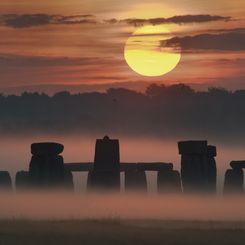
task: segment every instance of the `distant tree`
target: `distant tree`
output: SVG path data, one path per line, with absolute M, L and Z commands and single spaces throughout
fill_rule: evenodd
M 167 93 L 168 93 L 175 95 L 185 95 L 194 94 L 195 92 L 196 91 L 189 86 L 184 84 L 179 83 L 181 84 L 177 84 L 171 85 L 168 87 L 167 88 Z
M 227 95 L 231 93 L 232 92 L 230 92 L 224 88 L 220 87 L 209 87 L 208 90 L 209 94 L 218 96 L 221 95 Z
M 59 99 L 70 97 L 71 96 L 70 92 L 66 91 L 60 91 L 62 92 L 58 92 L 54 94 L 53 98 L 61 98 Z
M 164 84 L 160 84 L 160 85 L 154 83 L 154 84 L 149 85 L 146 89 L 145 94 L 150 97 L 157 97 L 163 94 L 166 90 L 166 86 Z
M 166 86 L 163 84 L 158 85 L 156 84 L 151 84 L 151 85 L 147 87 L 146 92 L 145 92 L 147 96 L 152 97 L 166 96 L 177 95 L 187 95 L 195 93 L 195 91 L 190 87 L 184 84 L 176 84 L 168 86 Z

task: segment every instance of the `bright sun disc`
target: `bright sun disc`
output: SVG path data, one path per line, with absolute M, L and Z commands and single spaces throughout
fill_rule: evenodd
M 161 41 L 165 39 L 171 38 L 170 32 L 163 26 L 158 25 L 156 26 L 144 26 L 137 29 L 127 41 L 125 45 L 124 54 L 125 59 L 128 65 L 137 73 L 144 76 L 160 76 L 165 74 L 169 72 L 174 69 L 179 62 L 181 57 L 180 50 L 175 48 L 164 47 L 160 46 Z

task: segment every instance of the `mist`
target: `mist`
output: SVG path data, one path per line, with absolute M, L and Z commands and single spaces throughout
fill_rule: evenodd
M 186 196 L 182 195 L 178 196 L 170 195 L 145 195 L 137 193 L 123 194 L 111 194 L 107 193 L 101 194 L 86 194 L 86 195 L 66 193 L 27 193 L 14 194 L 2 193 L 0 195 L 1 200 L 0 219 L 43 220 L 69 220 L 92 219 L 135 219 L 180 220 L 220 221 L 245 221 L 244 202 L 244 197 L 214 197 Z
M 65 163 L 80 162 L 93 162 L 94 156 L 96 138 L 101 138 L 105 135 L 98 134 L 90 135 L 60 135 L 48 134 L 44 135 L 36 134 L 37 135 L 17 136 L 5 136 L 0 138 L 0 170 L 6 170 L 10 172 L 12 178 L 13 186 L 16 172 L 22 170 L 28 170 L 31 157 L 30 146 L 32 142 L 58 142 L 64 144 L 65 148 L 62 154 Z M 180 170 L 180 155 L 178 154 L 177 141 L 180 140 L 185 140 L 182 138 L 162 139 L 150 137 L 131 137 L 131 138 L 116 134 L 108 135 L 112 138 L 118 138 L 120 141 L 120 158 L 121 162 L 170 162 L 174 164 L 174 169 Z M 218 178 L 217 179 L 217 189 L 220 194 L 222 192 L 225 170 L 230 167 L 230 161 L 235 160 L 241 160 L 245 158 L 244 150 L 242 146 L 236 146 L 221 144 L 218 141 L 209 141 L 209 143 L 217 146 L 217 154 L 216 161 Z M 75 188 L 76 192 L 85 192 L 86 190 L 87 173 L 74 172 L 73 175 Z M 156 192 L 156 173 L 148 171 L 147 172 L 148 191 L 153 193 Z M 123 174 L 121 174 L 121 178 L 123 183 Z

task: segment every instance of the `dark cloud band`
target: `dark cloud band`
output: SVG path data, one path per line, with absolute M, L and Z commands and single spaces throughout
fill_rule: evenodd
M 95 24 L 96 22 L 95 17 L 92 15 L 87 14 L 85 15 L 75 15 L 65 16 L 59 15 L 37 14 L 25 14 L 21 15 L 17 14 L 6 14 L 8 15 L 4 15 L 0 16 L 0 22 L 2 25 L 14 28 L 25 28 L 35 26 L 40 26 L 50 24 Z
M 233 51 L 244 51 L 245 49 L 245 32 L 241 31 L 232 31 L 234 32 L 230 32 L 215 34 L 202 34 L 193 36 L 175 37 L 161 42 L 161 46 L 176 47 L 180 47 L 184 50 L 210 50 Z
M 145 25 L 147 24 L 156 25 L 172 23 L 179 24 L 194 23 L 198 23 L 214 21 L 230 21 L 231 17 L 224 16 L 210 15 L 178 15 L 180 16 L 175 16 L 168 18 L 158 18 L 142 19 L 132 18 L 119 20 L 115 19 L 111 19 L 104 21 L 111 24 L 120 23 L 125 23 L 130 25 L 139 26 Z
M 46 25 L 51 24 L 95 24 L 99 22 L 94 16 L 90 14 L 78 15 L 71 15 L 67 16 L 59 15 L 50 15 L 41 13 L 39 14 L 8 14 L 0 16 L 0 24 L 6 26 L 14 28 L 25 28 L 29 27 Z M 122 23 L 130 25 L 139 26 L 147 24 L 155 25 L 173 23 L 177 24 L 198 23 L 214 21 L 227 21 L 231 20 L 231 17 L 213 15 L 181 15 L 179 16 L 175 16 L 168 18 L 161 18 L 141 19 L 133 18 L 120 20 L 116 19 L 112 19 L 106 20 L 103 22 L 110 24 Z

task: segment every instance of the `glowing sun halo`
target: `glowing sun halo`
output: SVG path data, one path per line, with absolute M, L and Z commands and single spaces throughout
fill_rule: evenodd
M 128 39 L 125 45 L 124 52 L 124 56 L 127 63 L 131 68 L 133 70 L 137 73 L 144 76 L 160 76 L 165 74 L 169 72 L 174 69 L 179 62 L 181 57 L 180 50 L 175 48 L 163 47 L 160 46 L 160 42 L 165 39 L 171 38 L 171 33 L 163 26 L 159 25 L 155 26 L 148 25 L 136 29 L 136 30 Z

